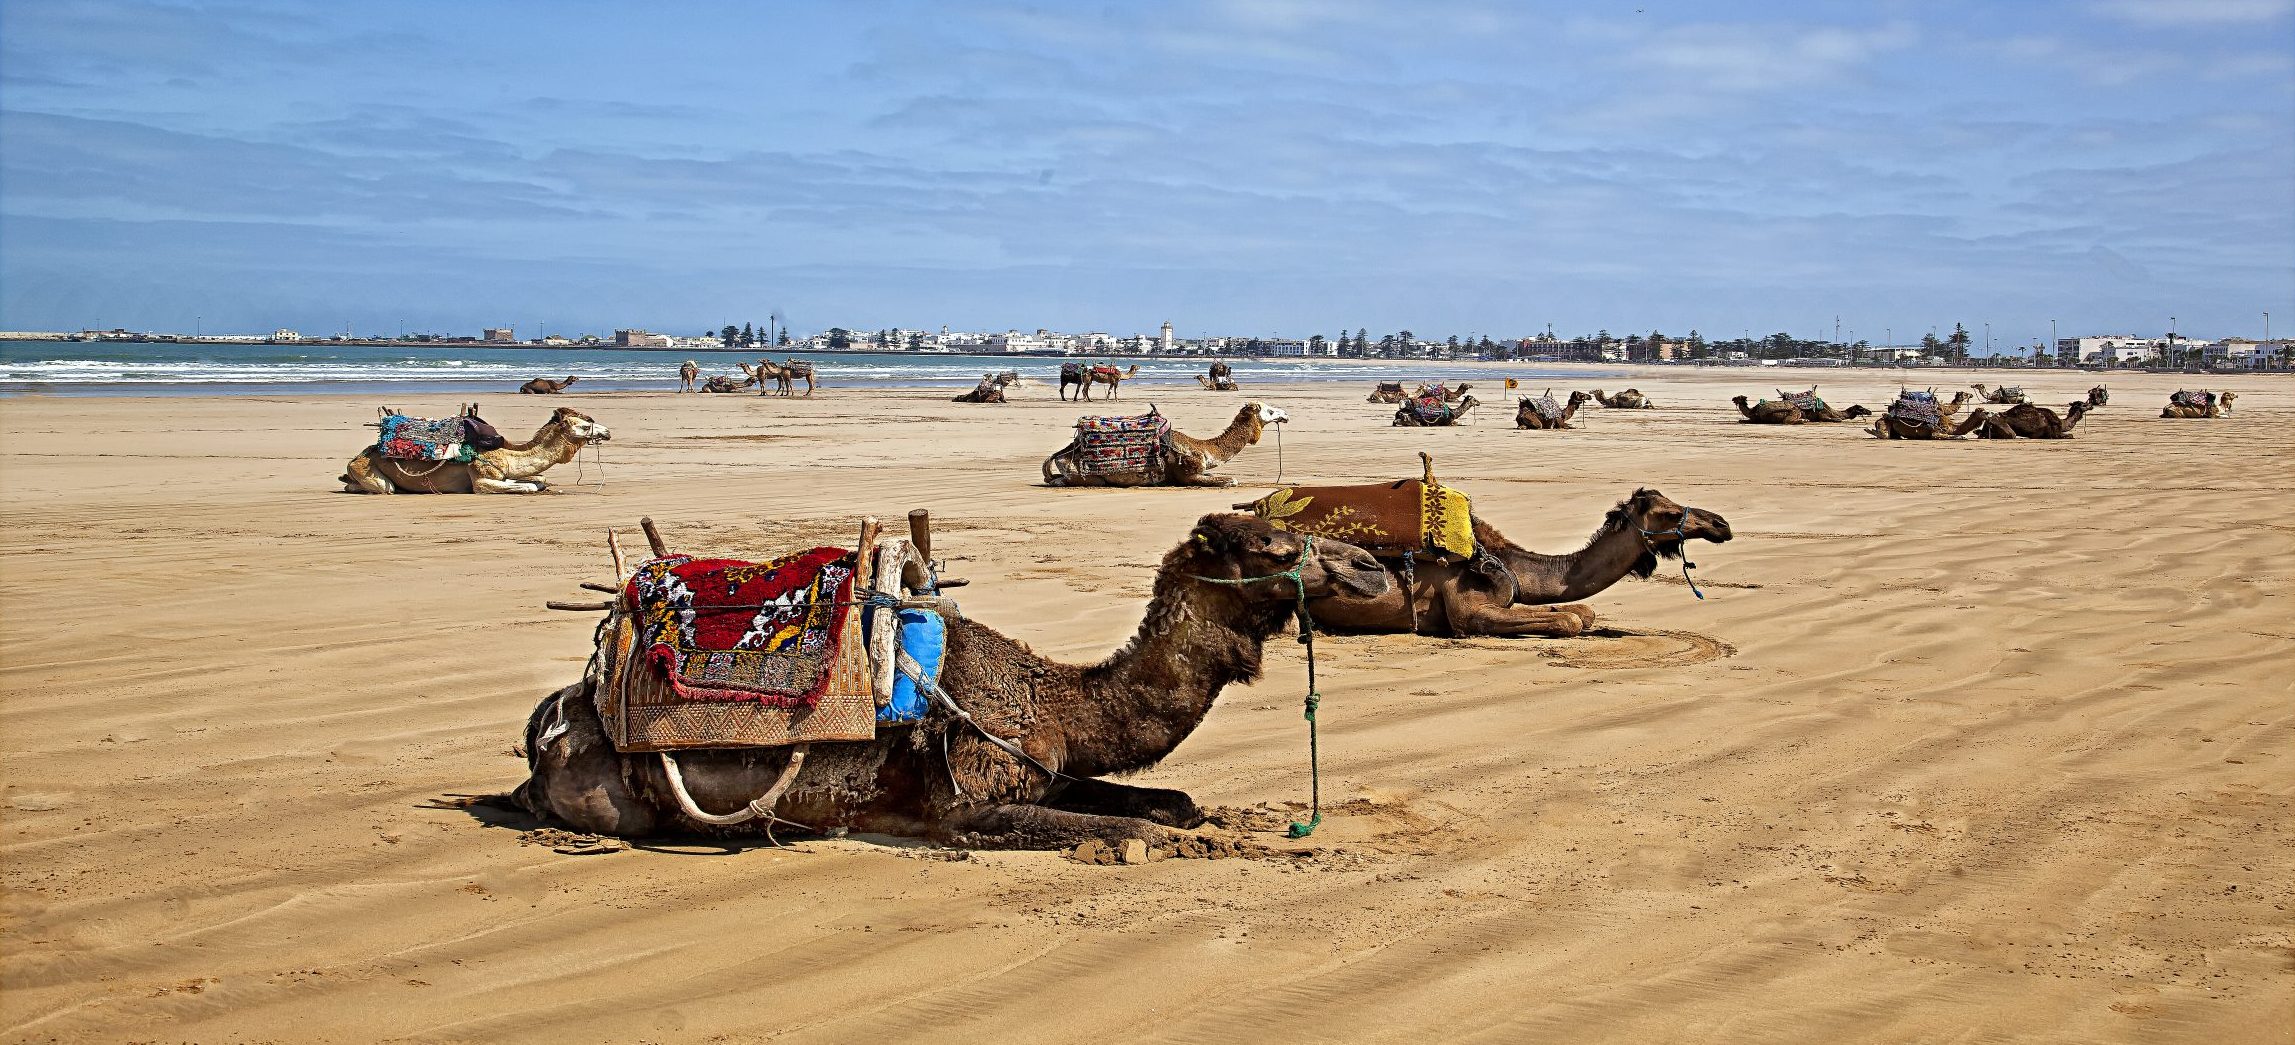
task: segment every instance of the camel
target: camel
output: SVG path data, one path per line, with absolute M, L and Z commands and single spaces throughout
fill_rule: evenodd
M 1791 425 L 1814 422 L 1836 423 L 1872 415 L 1872 411 L 1860 405 L 1853 405 L 1844 411 L 1836 410 L 1827 404 L 1814 409 L 1804 409 L 1789 400 L 1763 400 L 1756 404 L 1750 404 L 1747 397 L 1741 395 L 1732 398 L 1744 418 L 1742 423 Z
M 1391 427 L 1446 427 L 1460 424 L 1469 411 L 1479 405 L 1479 399 L 1467 394 L 1454 404 L 1438 400 L 1431 396 L 1406 402 L 1397 410 Z M 1421 406 L 1438 407 L 1440 412 L 1421 412 Z
M 1138 364 L 1133 364 L 1126 370 L 1120 370 L 1113 366 L 1103 365 L 1087 366 L 1072 362 L 1062 364 L 1059 393 L 1062 401 L 1067 401 L 1066 389 L 1072 384 L 1079 386 L 1079 395 L 1082 400 L 1089 401 L 1091 385 L 1102 382 L 1110 387 L 1106 398 L 1117 398 L 1121 382 L 1137 375 L 1139 368 Z
M 1239 391 L 1239 386 L 1233 379 L 1230 365 L 1223 361 L 1214 363 L 1210 368 L 1207 375 L 1198 375 L 1196 379 L 1204 389 L 1214 391 Z
M 1463 398 L 1471 387 L 1471 382 L 1463 382 L 1454 389 L 1444 384 L 1421 384 L 1411 398 L 1422 398 L 1438 394 L 1444 401 L 1455 402 Z
M 2086 398 L 2087 405 L 2092 409 L 2107 405 L 2109 396 L 2108 390 L 2105 386 L 2099 385 L 2091 388 L 2088 392 Z
M 680 382 L 679 392 L 692 392 L 696 390 L 696 384 L 699 377 L 699 367 L 695 361 L 687 360 L 682 363 L 678 370 Z
M 518 390 L 520 394 L 556 394 L 580 380 L 577 376 L 569 375 L 560 382 L 545 378 L 536 378 L 522 385 Z
M 2196 395 L 2204 398 L 2201 403 L 2191 403 L 2180 389 L 2160 415 L 2162 419 L 2173 418 L 2187 419 L 2214 418 L 2230 415 L 2233 400 L 2237 398 L 2237 393 L 2228 391 L 2219 394 L 2202 391 Z
M 813 365 L 791 359 L 775 365 L 770 359 L 762 359 L 753 367 L 746 364 L 738 364 L 746 377 L 745 385 L 754 384 L 759 388 L 759 395 L 776 394 L 786 396 L 794 396 L 794 380 L 802 378 L 806 385 L 805 397 L 811 397 L 816 389 Z M 767 380 L 774 381 L 774 387 L 770 392 L 764 387 Z
M 1005 390 L 1006 386 L 1019 383 L 1020 375 L 1015 371 L 1006 371 L 1001 373 L 984 373 L 980 382 L 974 389 L 954 397 L 951 401 L 962 403 L 990 403 L 1000 404 L 1008 402 Z
M 1662 559 L 1678 559 L 1690 538 L 1723 544 L 1733 538 L 1728 522 L 1720 515 L 1673 502 L 1657 490 L 1643 488 L 1616 504 L 1582 549 L 1563 555 L 1536 554 L 1513 543 L 1477 516 L 1472 523 L 1476 542 L 1503 571 L 1482 563 L 1414 556 L 1407 577 L 1401 560 L 1386 562 L 1392 588 L 1376 596 L 1336 594 L 1309 601 L 1316 626 L 1343 634 L 1414 634 L 1430 636 L 1575 637 L 1594 627 L 1595 613 L 1580 602 L 1629 577 L 1648 579 Z
M 2006 386 L 1988 390 L 1984 383 L 1976 383 L 1971 386 L 1986 403 L 1996 405 L 2010 405 L 2026 403 L 2026 397 L 2021 388 L 2013 388 Z
M 1301 595 L 1377 597 L 1389 587 L 1388 573 L 1368 553 L 1340 541 L 1284 534 L 1249 516 L 1211 513 L 1161 562 L 1143 621 L 1132 641 L 1091 667 L 1054 662 L 979 622 L 950 616 L 939 685 L 977 724 L 977 729 L 944 712 L 911 726 L 882 726 L 874 740 L 812 744 L 793 783 L 765 817 L 732 827 L 704 824 L 683 815 L 658 756 L 618 754 L 607 739 L 586 681 L 544 696 L 524 730 L 530 776 L 511 797 L 527 811 L 582 831 L 627 838 L 661 835 L 756 836 L 775 818 L 809 828 L 923 838 L 939 844 L 986 849 L 1063 849 L 1085 841 L 1175 843 L 1205 817 L 1184 791 L 1130 786 L 1101 778 L 1155 766 L 1192 733 L 1226 685 L 1259 679 L 1264 645 L 1293 618 Z M 734 810 L 768 792 L 790 760 L 790 748 L 699 749 L 676 755 L 685 788 L 703 810 Z M 1026 752 L 1027 763 L 984 738 L 985 731 Z
M 1584 402 L 1591 401 L 1592 397 L 1583 391 L 1573 391 L 1558 415 L 1551 416 L 1538 410 L 1539 399 L 1522 397 L 1518 404 L 1516 423 L 1518 429 L 1551 430 L 1572 429 L 1571 420 Z M 1550 399 L 1550 395 L 1542 398 Z
M 1970 421 L 1976 423 L 1975 433 L 1979 439 L 2067 439 L 2072 437 L 2072 430 L 2089 410 L 2087 402 L 2075 400 L 2068 405 L 2065 415 L 2059 417 L 2054 411 L 2023 402 L 1995 415 L 1980 407 L 1971 414 Z
M 549 488 L 537 477 L 551 467 L 571 461 L 585 444 L 610 440 L 609 429 L 570 407 L 559 407 L 527 443 L 507 443 L 499 449 L 479 453 L 467 463 L 451 460 L 434 462 L 402 461 L 383 457 L 372 445 L 351 460 L 340 478 L 347 492 L 378 494 L 409 493 L 470 493 L 493 494 L 538 493 Z
M 1940 404 L 1940 420 L 1932 426 L 1884 412 L 1876 418 L 1868 432 L 1877 438 L 1922 440 L 1956 438 L 1974 431 L 1987 419 L 1981 408 L 1957 425 L 1953 424 L 1952 418 L 1958 407 L 1969 395 L 1961 391 L 1950 404 Z
M 1592 393 L 1593 399 L 1601 406 L 1612 409 L 1645 409 L 1654 408 L 1654 404 L 1635 388 L 1629 388 L 1613 396 L 1609 396 L 1599 389 L 1595 389 Z
M 698 390 L 705 393 L 733 393 L 738 392 L 747 387 L 750 382 L 737 382 L 727 375 L 713 375 L 702 382 Z
M 1224 432 L 1206 441 L 1172 430 L 1167 433 L 1162 449 L 1140 472 L 1119 474 L 1085 473 L 1077 440 L 1045 460 L 1041 470 L 1047 486 L 1234 486 L 1234 478 L 1206 474 L 1213 468 L 1226 463 L 1245 448 L 1260 441 L 1267 425 L 1285 423 L 1289 416 L 1279 409 L 1252 402 L 1242 405 Z
M 1408 396 L 1400 382 L 1378 382 L 1367 400 L 1372 403 L 1389 404 L 1399 403 Z

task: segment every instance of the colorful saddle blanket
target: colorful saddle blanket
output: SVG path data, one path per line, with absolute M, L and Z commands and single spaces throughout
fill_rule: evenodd
M 1161 456 L 1170 428 L 1169 421 L 1157 412 L 1135 417 L 1080 417 L 1076 424 L 1079 468 L 1086 474 L 1132 473 L 1147 469 Z
M 1538 398 L 1522 397 L 1520 405 L 1526 405 L 1543 418 L 1549 421 L 1559 421 L 1563 419 L 1565 407 L 1554 398 L 1550 390 Z
M 782 708 L 810 708 L 821 699 L 845 637 L 855 574 L 853 553 L 839 548 L 817 548 L 761 562 L 669 556 L 640 565 L 623 589 L 624 608 L 638 623 L 637 648 L 645 659 L 660 670 L 678 697 L 701 702 L 752 702 Z
M 471 460 L 477 451 L 468 439 L 467 418 L 461 417 L 434 420 L 389 413 L 380 420 L 376 446 L 386 458 L 413 461 Z
M 1415 479 L 1382 484 L 1281 488 L 1250 504 L 1249 509 L 1278 529 L 1346 541 L 1379 555 L 1393 556 L 1408 553 L 1472 557 L 1477 547 L 1471 525 L 1471 506 L 1467 496 L 1438 484 Z
M 1438 424 L 1448 420 L 1456 414 L 1454 408 L 1438 394 L 1426 394 L 1408 400 L 1404 406 L 1423 424 Z
M 2217 395 L 2209 391 L 2179 390 L 2171 396 L 2171 404 L 2178 406 L 2204 409 L 2214 404 Z
M 1779 389 L 1779 398 L 1806 413 L 1814 413 L 1827 409 L 1827 403 L 1816 394 L 1813 387 L 1805 392 L 1789 392 Z
M 2026 397 L 2024 390 L 2019 386 L 2001 386 L 1992 392 L 1992 397 L 1995 402 L 2023 402 Z
M 1927 391 L 1905 391 L 1884 411 L 1887 417 L 1908 423 L 1931 428 L 1939 426 L 1942 420 L 1942 409 L 1934 393 Z
M 1104 381 L 1114 381 L 1121 380 L 1124 372 L 1113 366 L 1097 365 L 1090 368 L 1091 374 Z

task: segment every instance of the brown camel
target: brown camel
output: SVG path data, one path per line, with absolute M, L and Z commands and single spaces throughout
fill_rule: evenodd
M 1996 414 L 1979 407 L 1971 414 L 1970 421 L 1976 423 L 1975 433 L 1979 439 L 2067 439 L 2072 437 L 2072 430 L 2090 409 L 2085 401 L 2072 401 L 2061 418 L 2052 410 L 2027 403 L 2020 403 Z
M 1238 391 L 1240 386 L 1232 379 L 1232 369 L 1228 363 L 1222 361 L 1213 363 L 1206 375 L 1197 375 L 1196 379 L 1205 390 L 1218 391 Z
M 2091 388 L 2087 393 L 2086 402 L 2091 409 L 2107 405 L 2109 396 L 2108 390 L 2105 386 L 2099 385 Z
M 700 384 L 698 391 L 706 393 L 734 393 L 742 391 L 751 382 L 737 381 L 726 375 L 712 375 Z
M 556 394 L 578 381 L 578 376 L 569 375 L 561 381 L 542 378 L 533 379 L 521 386 L 518 390 L 521 394 Z
M 1414 397 L 1422 397 L 1438 394 L 1445 401 L 1455 402 L 1465 397 L 1471 386 L 1471 382 L 1463 382 L 1454 388 L 1444 384 L 1421 384 Z
M 2232 403 L 2238 396 L 2235 392 L 2212 393 L 2203 391 L 2197 394 L 2201 399 L 2197 402 L 2180 389 L 2160 415 L 2163 419 L 2170 418 L 2192 419 L 2203 418 L 2214 418 L 2230 415 Z
M 1139 368 L 1138 364 L 1133 364 L 1125 371 L 1109 365 L 1087 365 L 1072 363 L 1062 363 L 1059 393 L 1061 400 L 1067 401 L 1067 389 L 1071 384 L 1079 386 L 1079 395 L 1082 400 L 1089 401 L 1091 386 L 1095 384 L 1106 384 L 1109 389 L 1106 398 L 1112 399 L 1118 397 L 1121 382 L 1137 375 Z
M 1204 515 L 1187 539 L 1163 559 L 1140 630 L 1131 641 L 1098 665 L 1056 663 L 981 623 L 950 617 L 939 685 L 986 732 L 1017 745 L 1035 764 L 1022 761 L 944 711 L 912 726 L 880 726 L 876 740 L 812 744 L 796 779 L 770 811 L 773 817 L 812 828 L 925 838 L 946 845 L 1009 849 L 1066 848 L 1084 841 L 1170 843 L 1204 816 L 1184 791 L 1129 786 L 1100 778 L 1153 767 L 1191 734 L 1225 686 L 1260 678 L 1264 644 L 1293 617 L 1301 590 L 1310 598 L 1346 593 L 1372 598 L 1387 589 L 1389 575 L 1368 553 L 1342 542 L 1284 534 L 1247 515 Z M 512 795 L 524 809 L 583 831 L 623 837 L 685 834 L 721 837 L 762 834 L 766 818 L 727 828 L 696 822 L 682 813 L 657 755 L 623 755 L 611 748 L 585 682 L 544 697 L 525 727 L 530 776 Z M 789 758 L 789 748 L 695 750 L 676 755 L 687 791 L 704 811 L 738 809 L 771 789 Z
M 1984 383 L 1976 383 L 1971 386 L 1986 403 L 1994 405 L 2012 405 L 2025 403 L 2027 399 L 2022 389 L 2006 386 L 1988 390 Z
M 987 403 L 1000 404 L 1008 402 L 1005 390 L 1007 386 L 1019 383 L 1020 375 L 1014 370 L 998 373 L 984 373 L 980 382 L 974 389 L 954 397 L 951 401 L 962 403 Z
M 695 391 L 700 372 L 698 365 L 695 361 L 688 360 L 681 363 L 678 371 L 680 382 L 679 392 L 691 392 Z
M 1200 439 L 1172 430 L 1167 433 L 1160 453 L 1153 455 L 1140 471 L 1113 474 L 1085 472 L 1077 439 L 1047 459 L 1041 469 L 1048 486 L 1202 486 L 1223 487 L 1235 485 L 1233 478 L 1208 475 L 1209 470 L 1227 462 L 1246 447 L 1258 443 L 1267 425 L 1285 423 L 1289 417 L 1281 410 L 1252 402 L 1242 405 L 1224 432 L 1210 439 Z
M 1479 405 L 1479 399 L 1468 394 L 1454 404 L 1438 400 L 1431 396 L 1406 402 L 1397 411 L 1391 426 L 1402 427 L 1446 427 L 1460 424 L 1469 411 Z
M 1986 420 L 1981 409 L 1956 425 L 1952 421 L 1953 410 L 1942 410 L 1942 416 L 1938 424 L 1931 426 L 1913 420 L 1884 413 L 1877 416 L 1869 432 L 1877 438 L 1922 440 L 1956 438 L 1976 430 Z
M 751 384 L 758 386 L 760 395 L 794 396 L 794 381 L 801 378 L 806 384 L 805 397 L 811 397 L 815 390 L 815 372 L 812 364 L 789 359 L 777 365 L 769 359 L 762 359 L 753 367 L 746 364 L 738 364 L 747 378 L 744 385 Z M 767 380 L 774 381 L 774 388 L 769 391 L 764 387 Z
M 1367 400 L 1372 403 L 1395 404 L 1408 397 L 1400 382 L 1378 382 Z
M 471 461 L 403 461 L 384 457 L 371 445 L 350 461 L 340 479 L 347 492 L 379 494 L 406 493 L 470 493 L 499 494 L 544 492 L 548 486 L 538 478 L 548 468 L 571 461 L 588 442 L 610 440 L 610 431 L 586 415 L 566 406 L 557 409 L 531 440 L 476 454 Z
M 1583 404 L 1593 399 L 1585 391 L 1573 391 L 1558 413 L 1551 414 L 1540 411 L 1541 400 L 1523 396 L 1518 403 L 1516 423 L 1518 429 L 1550 430 L 1562 430 L 1574 428 L 1569 422 Z M 1542 398 L 1550 401 L 1550 394 Z
M 1318 627 L 1349 634 L 1415 634 L 1431 636 L 1574 637 L 1594 627 L 1595 613 L 1580 602 L 1629 577 L 1648 579 L 1663 559 L 1680 559 L 1687 539 L 1723 543 L 1733 539 L 1729 524 L 1718 514 L 1677 504 L 1656 490 L 1644 488 L 1615 505 L 1581 550 L 1561 555 L 1538 554 L 1516 545 L 1478 517 L 1472 521 L 1476 542 L 1503 570 L 1481 563 L 1414 556 L 1407 578 L 1401 560 L 1385 561 L 1393 588 L 1375 597 L 1341 593 L 1310 601 L 1311 614 Z
M 1635 388 L 1629 388 L 1613 396 L 1609 396 L 1599 389 L 1592 391 L 1593 400 L 1605 408 L 1616 409 L 1645 409 L 1654 408 L 1654 404 Z
M 1752 404 L 1746 395 L 1733 396 L 1732 401 L 1744 416 L 1741 423 L 1783 425 L 1797 425 L 1807 423 L 1808 418 L 1798 407 L 1789 401 L 1764 399 L 1757 404 Z

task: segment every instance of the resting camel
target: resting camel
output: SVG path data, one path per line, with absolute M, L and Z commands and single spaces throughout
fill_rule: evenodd
M 433 462 L 403 461 L 383 457 L 372 445 L 351 460 L 340 478 L 347 492 L 381 494 L 404 493 L 479 493 L 488 494 L 539 493 L 548 488 L 538 477 L 549 468 L 572 460 L 585 444 L 610 440 L 609 429 L 570 407 L 559 407 L 527 443 L 507 443 L 499 449 L 478 453 L 468 464 L 453 460 Z
M 696 385 L 700 372 L 697 363 L 691 360 L 682 362 L 678 370 L 680 382 L 680 393 L 696 391 Z
M 699 387 L 699 391 L 707 393 L 733 393 L 738 392 L 747 387 L 750 382 L 738 382 L 726 375 L 713 375 L 705 380 Z
M 1085 473 L 1078 458 L 1078 442 L 1074 442 L 1045 460 L 1042 469 L 1045 484 L 1052 486 L 1234 486 L 1233 478 L 1206 474 L 1213 468 L 1224 464 L 1248 446 L 1258 443 L 1268 424 L 1282 424 L 1289 419 L 1283 411 L 1251 401 L 1240 408 L 1225 431 L 1208 440 L 1188 436 L 1174 429 L 1168 432 L 1162 451 L 1141 472 L 1120 474 Z
M 1198 375 L 1197 380 L 1204 389 L 1215 391 L 1235 391 L 1240 389 L 1233 379 L 1230 365 L 1223 361 L 1212 364 L 1207 375 Z
M 2235 392 L 2228 391 L 2218 394 L 2212 394 L 2203 407 L 2177 402 L 2172 398 L 2168 406 L 2161 413 L 2161 418 L 2180 418 L 2184 419 L 2215 418 L 2228 415 L 2231 411 L 2232 402 L 2238 397 Z
M 974 389 L 954 397 L 951 401 L 962 403 L 988 403 L 1000 404 L 1008 402 L 1005 390 L 1006 386 L 1019 383 L 1020 375 L 1015 371 L 1006 371 L 1001 373 L 984 373 L 980 382 Z
M 1877 438 L 1926 440 L 1934 439 L 1957 438 L 1976 430 L 1986 419 L 1981 409 L 1955 426 L 1952 421 L 1953 410 L 1944 409 L 1939 423 L 1934 426 L 1927 426 L 1911 420 L 1890 415 L 1886 413 L 1877 416 L 1869 432 Z
M 1980 407 L 1971 414 L 1970 421 L 1976 423 L 1975 433 L 1979 439 L 2067 439 L 2072 437 L 2072 430 L 2090 409 L 2085 401 L 2074 401 L 2069 404 L 2065 415 L 2060 417 L 2052 410 L 2027 403 L 2020 403 L 1996 415 Z
M 1408 396 L 1400 382 L 1378 382 L 1367 400 L 1372 403 L 1391 404 L 1400 402 Z
M 1421 398 L 1437 394 L 1445 401 L 1455 402 L 1463 398 L 1471 387 L 1471 382 L 1463 382 L 1454 389 L 1444 384 L 1421 384 L 1411 398 Z
M 1654 408 L 1654 404 L 1635 388 L 1629 388 L 1614 396 L 1607 396 L 1601 389 L 1595 389 L 1592 393 L 1593 399 L 1601 406 L 1612 409 L 1643 409 Z
M 1143 622 L 1133 639 L 1098 665 L 1056 663 L 979 622 L 950 616 L 939 684 L 985 731 L 1018 746 L 1037 764 L 1024 763 L 948 713 L 939 712 L 913 726 L 881 726 L 875 740 L 812 744 L 794 782 L 771 809 L 772 817 L 812 828 L 924 838 L 944 845 L 1002 849 L 1062 849 L 1085 841 L 1173 843 L 1205 819 L 1193 799 L 1182 791 L 1132 786 L 1102 779 L 1155 766 L 1192 733 L 1226 685 L 1259 679 L 1264 645 L 1292 619 L 1302 589 L 1309 598 L 1343 594 L 1374 598 L 1389 587 L 1388 573 L 1367 553 L 1343 542 L 1284 534 L 1247 515 L 1211 514 L 1162 560 Z M 763 834 L 766 818 L 726 828 L 685 817 L 655 754 L 618 754 L 607 739 L 586 682 L 543 697 L 524 733 L 530 776 L 511 797 L 529 811 L 581 831 L 624 837 L 664 835 L 753 836 Z M 789 760 L 789 748 L 693 750 L 676 755 L 686 789 L 703 811 L 733 811 L 769 792 Z
M 1816 410 L 1804 410 L 1788 400 L 1763 400 L 1757 404 L 1750 404 L 1747 397 L 1740 395 L 1732 399 L 1745 419 L 1742 423 L 1792 425 L 1812 422 L 1835 423 L 1872 415 L 1872 411 L 1860 405 L 1853 405 L 1845 411 L 1835 410 L 1828 404 Z
M 1096 383 L 1106 384 L 1110 387 L 1106 398 L 1117 398 L 1121 382 L 1138 374 L 1139 364 L 1133 364 L 1126 370 L 1120 370 L 1113 366 L 1103 365 L 1087 366 L 1075 363 L 1062 363 L 1059 393 L 1062 401 L 1067 401 L 1066 389 L 1072 384 L 1079 386 L 1079 395 L 1082 400 L 1089 401 L 1091 386 Z
M 1441 402 L 1442 413 L 1432 417 L 1422 416 L 1418 411 L 1419 404 L 1428 400 L 1414 400 L 1406 402 L 1398 408 L 1391 426 L 1400 427 L 1447 427 L 1459 424 L 1470 410 L 1479 405 L 1479 400 L 1468 394 L 1454 403 Z
M 1661 559 L 1679 559 L 1689 538 L 1724 544 L 1733 534 L 1721 515 L 1677 504 L 1656 490 L 1644 488 L 1615 505 L 1581 550 L 1563 555 L 1544 555 L 1517 546 L 1480 518 L 1472 521 L 1477 542 L 1504 570 L 1487 570 L 1471 562 L 1415 557 L 1407 586 L 1400 560 L 1386 563 L 1392 588 L 1378 595 L 1338 593 L 1309 602 L 1316 626 L 1348 634 L 1415 634 L 1432 636 L 1573 637 L 1594 627 L 1595 613 L 1581 602 L 1627 577 L 1649 578 Z
M 533 379 L 518 388 L 520 394 L 555 394 L 572 385 L 580 378 L 570 375 L 560 381 L 543 378 Z
M 1989 391 L 1984 383 L 1976 383 L 1971 386 L 1986 403 L 1996 405 L 2012 405 L 2027 402 L 2026 398 L 2021 389 L 2014 389 L 2004 386 Z
M 1569 422 L 1584 402 L 1591 401 L 1592 397 L 1583 391 L 1572 391 L 1559 416 L 1549 417 L 1537 409 L 1537 400 L 1523 396 L 1518 403 L 1516 423 L 1518 429 L 1550 430 L 1565 430 L 1573 427 Z

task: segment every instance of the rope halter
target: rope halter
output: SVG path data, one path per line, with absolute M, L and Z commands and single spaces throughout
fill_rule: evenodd
M 1194 579 L 1210 583 L 1239 587 L 1271 580 L 1290 580 L 1294 586 L 1299 634 L 1298 641 L 1306 647 L 1307 691 L 1304 701 L 1304 716 L 1310 727 L 1311 816 L 1307 821 L 1290 823 L 1288 837 L 1295 839 L 1309 836 L 1322 822 L 1319 805 L 1319 742 L 1317 720 L 1320 698 L 1317 687 L 1313 627 L 1303 580 L 1303 572 L 1313 553 L 1314 539 L 1312 535 L 1301 534 L 1302 547 L 1289 570 L 1263 576 L 1231 579 L 1189 574 Z
M 1682 517 L 1672 529 L 1655 531 L 1637 528 L 1644 541 L 1654 552 L 1658 543 L 1650 538 L 1654 536 L 1672 536 L 1682 546 L 1679 550 L 1684 579 L 1698 600 L 1706 598 L 1696 584 L 1690 572 L 1697 565 L 1687 558 L 1686 542 L 1689 538 L 1684 529 L 1689 516 L 1685 510 Z

